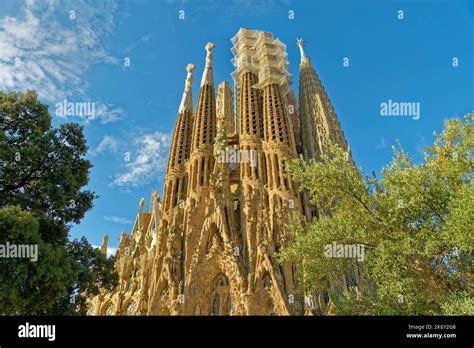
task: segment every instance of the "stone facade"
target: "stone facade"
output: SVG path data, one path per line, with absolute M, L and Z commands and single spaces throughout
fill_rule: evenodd
M 332 106 L 299 41 L 302 56 L 300 82 L 300 107 L 299 112 L 288 69 L 286 46 L 268 32 L 241 28 L 232 41 L 235 109 L 231 84 L 223 81 L 215 91 L 212 57 L 213 43 L 206 44 L 206 60 L 196 107 L 193 111 L 192 89 L 194 65 L 188 64 L 185 87 L 177 118 L 167 167 L 162 202 L 156 190 L 152 193 L 150 208 L 145 212 L 142 198 L 135 224 L 128 237 L 124 231 L 116 254 L 116 267 L 121 279 L 118 287 L 110 292 L 103 291 L 91 300 L 89 314 L 112 315 L 289 315 L 318 314 L 329 301 L 326 294 L 315 294 L 306 300 L 299 294 L 294 265 L 277 263 L 274 254 L 291 241 L 285 226 L 291 211 L 300 211 L 310 218 L 312 209 L 285 170 L 285 161 L 303 155 L 308 159 L 318 159 L 327 142 L 336 142 L 347 148 L 347 144 Z M 103 241 L 102 252 L 107 248 L 107 237 Z

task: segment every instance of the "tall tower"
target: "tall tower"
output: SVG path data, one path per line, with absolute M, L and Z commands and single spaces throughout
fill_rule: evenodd
M 264 128 L 263 145 L 263 161 L 266 167 L 266 178 L 269 209 L 266 219 L 270 221 L 269 231 L 271 238 L 267 252 L 271 256 L 273 252 L 279 250 L 289 242 L 289 236 L 285 227 L 290 211 L 299 211 L 301 207 L 297 189 L 285 169 L 285 161 L 296 158 L 295 138 L 290 123 L 287 94 L 291 91 L 286 48 L 278 39 L 274 39 L 272 33 L 261 33 L 256 43 L 257 54 L 260 59 L 259 81 L 257 87 L 261 89 L 263 100 L 263 124 Z M 281 267 L 282 286 L 285 296 L 294 295 L 296 291 L 295 276 L 292 265 L 284 263 Z M 299 308 L 293 308 L 293 301 L 287 301 L 289 313 L 294 314 L 299 312 Z
M 212 65 L 212 50 L 215 46 L 211 43 L 207 43 L 206 47 L 206 65 L 202 77 L 200 91 L 194 119 L 193 131 L 191 143 L 191 147 L 190 162 L 188 166 L 189 180 L 189 191 L 194 198 L 203 198 L 208 189 L 209 177 L 210 172 L 213 166 L 212 146 L 216 133 L 216 113 L 215 100 L 214 81 Z
M 322 155 L 328 152 L 328 146 L 336 144 L 348 154 L 348 159 L 354 164 L 347 142 L 336 114 L 329 98 L 321 82 L 304 50 L 304 43 L 302 39 L 298 39 L 297 44 L 301 56 L 300 67 L 299 96 L 301 127 L 302 153 L 307 161 L 319 161 Z M 335 289 L 336 284 L 345 284 L 350 283 L 349 278 L 358 284 L 361 277 L 358 267 L 355 266 L 353 272 L 347 275 L 336 276 L 330 282 L 331 288 Z M 329 303 L 329 294 L 327 292 L 315 294 L 307 294 L 311 301 L 316 297 L 319 304 L 318 313 L 326 311 L 330 308 Z M 302 195 L 305 216 L 310 220 L 318 216 L 318 212 L 317 208 L 311 204 L 307 193 L 305 191 Z M 305 305 L 306 313 L 314 313 L 314 307 L 310 307 L 305 300 Z
M 241 192 L 240 199 L 242 215 L 242 226 L 244 245 L 243 256 L 246 260 L 250 292 L 259 293 L 268 285 L 273 310 L 277 313 L 297 313 L 299 308 L 292 308 L 293 301 L 288 302 L 289 295 L 294 295 L 297 290 L 291 265 L 279 266 L 272 255 L 290 240 L 284 227 L 290 211 L 301 209 L 296 188 L 284 169 L 284 160 L 296 157 L 295 141 L 288 114 L 288 97 L 292 91 L 287 58 L 286 47 L 269 32 L 245 29 L 241 29 L 232 40 L 234 57 L 232 61 L 236 68 L 233 74 L 238 101 L 237 108 L 239 127 L 239 142 L 241 151 L 250 151 L 256 154 L 257 165 L 241 164 L 240 168 Z
M 310 160 L 310 159 L 319 160 L 322 154 L 326 152 L 329 144 L 338 144 L 343 150 L 348 151 L 348 145 L 334 109 L 328 96 L 322 84 L 309 59 L 304 52 L 304 43 L 302 39 L 297 39 L 297 45 L 299 48 L 301 57 L 300 66 L 299 95 L 300 112 L 303 149 L 305 159 Z
M 187 74 L 184 91 L 179 109 L 169 155 L 166 173 L 166 180 L 164 190 L 164 195 L 163 212 L 167 213 L 181 201 L 186 198 L 187 188 L 185 167 L 185 163 L 189 158 L 190 154 L 192 127 L 193 99 L 192 101 L 192 88 L 193 78 L 192 73 L 195 68 L 194 64 L 188 64 L 186 68 Z
M 185 221 L 185 239 L 184 246 L 185 262 L 184 266 L 185 278 L 186 283 L 193 267 L 193 257 L 199 245 L 209 197 L 209 181 L 214 166 L 213 145 L 216 134 L 216 100 L 214 86 L 214 78 L 212 64 L 212 51 L 214 47 L 214 43 L 208 42 L 205 47 L 206 53 L 205 67 L 202 76 L 199 95 L 195 113 L 191 147 L 191 153 L 187 169 L 190 180 L 188 185 L 189 193 L 185 209 L 186 218 Z
M 242 256 L 245 260 L 249 273 L 249 283 L 252 283 L 256 258 L 256 243 L 258 224 L 258 204 L 261 198 L 255 196 L 262 192 L 263 183 L 261 182 L 262 164 L 260 160 L 262 156 L 263 120 L 262 114 L 261 91 L 255 87 L 258 81 L 259 69 L 255 46 L 259 32 L 254 30 L 241 29 L 232 40 L 234 57 L 232 61 L 236 69 L 233 73 L 237 98 L 237 111 L 239 142 L 239 152 L 251 154 L 257 154 L 257 166 L 252 166 L 250 162 L 240 162 L 239 209 L 241 216 L 241 228 L 243 233 Z
M 179 108 L 167 166 L 164 190 L 164 201 L 160 211 L 156 205 L 152 205 L 153 215 L 156 219 L 154 226 L 157 226 L 157 248 L 153 257 L 153 266 L 150 277 L 150 292 L 145 313 L 170 314 L 177 314 L 177 311 L 170 311 L 168 307 L 163 306 L 163 302 L 168 303 L 174 301 L 183 290 L 184 266 L 184 222 L 185 216 L 184 209 L 186 200 L 188 196 L 188 186 L 189 176 L 186 166 L 190 156 L 193 125 L 193 108 L 192 91 L 194 64 L 188 64 L 186 68 L 187 74 L 184 90 Z

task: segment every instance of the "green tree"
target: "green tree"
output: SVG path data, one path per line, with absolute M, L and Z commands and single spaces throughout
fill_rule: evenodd
M 84 315 L 87 311 L 87 299 L 99 293 L 99 288 L 111 290 L 118 284 L 118 275 L 115 271 L 114 265 L 115 259 L 113 256 L 108 258 L 104 255 L 100 253 L 100 250 L 91 246 L 84 236 L 79 240 L 70 241 L 66 246 L 66 251 L 69 257 L 74 260 L 73 266 L 74 282 L 68 288 L 69 298 L 61 297 L 54 308 L 53 314 L 79 314 Z
M 25 211 L 18 207 L 8 207 L 0 209 L 0 223 L 1 243 L 6 245 L 6 242 L 27 245 L 38 245 L 38 257 L 36 262 L 23 258 L 0 258 L 0 315 L 46 314 L 48 309 L 53 308 L 57 299 L 68 296 L 67 285 L 74 282 L 73 259 L 69 258 L 64 249 L 44 242 L 40 234 L 40 222 L 30 213 Z
M 0 243 L 37 244 L 39 249 L 38 262 L 9 258 L 0 260 L 0 314 L 65 314 L 82 313 L 84 296 L 98 291 L 97 286 L 90 281 L 91 277 L 102 277 L 104 286 L 117 280 L 112 273 L 113 260 L 107 260 L 86 241 L 68 241 L 68 235 L 71 223 L 78 223 L 93 205 L 94 193 L 83 188 L 88 182 L 91 163 L 84 158 L 87 149 L 82 126 L 70 122 L 53 129 L 47 106 L 38 101 L 36 93 L 29 91 L 25 93 L 0 93 Z
M 19 93 L 0 93 L 0 159 L 3 165 L 3 174 L 0 180 L 0 207 L 8 205 L 17 205 L 41 218 L 40 223 L 45 226 L 39 230 L 48 232 L 41 237 L 51 243 L 64 244 L 68 230 L 61 227 L 70 222 L 78 223 L 87 211 L 92 208 L 92 202 L 95 197 L 94 193 L 80 189 L 87 184 L 91 163 L 84 158 L 87 148 L 83 133 L 83 129 L 80 125 L 72 123 L 63 124 L 57 128 L 53 128 L 47 106 L 39 102 L 35 93 L 30 91 L 25 94 Z
M 395 147 L 392 162 L 383 169 L 380 180 L 363 176 L 361 170 L 353 167 L 340 148 L 334 147 L 317 163 L 307 163 L 302 160 L 291 161 L 288 166 L 289 171 L 309 195 L 313 204 L 318 207 L 319 218 L 309 222 L 296 215 L 291 218 L 289 229 L 294 237 L 293 242 L 279 254 L 281 261 L 292 261 L 297 264 L 298 276 L 305 291 L 325 291 L 329 286 L 329 279 L 347 274 L 357 265 L 367 279 L 366 286 L 357 290 L 351 289 L 331 293 L 335 314 L 402 315 L 433 314 L 474 314 L 473 284 L 474 222 L 474 190 L 472 184 L 473 163 L 472 156 L 474 142 L 473 115 L 469 114 L 464 121 L 456 119 L 447 121 L 442 134 L 437 135 L 433 146 L 426 148 L 423 164 L 414 164 L 403 149 Z M 341 244 L 364 244 L 364 262 L 348 258 L 329 258 L 325 256 L 326 245 L 334 242 Z

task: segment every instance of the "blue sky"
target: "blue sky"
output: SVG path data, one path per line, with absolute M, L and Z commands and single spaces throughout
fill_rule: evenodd
M 240 27 L 270 31 L 287 46 L 294 90 L 298 91 L 298 75 L 299 53 L 295 43 L 297 36 L 307 41 L 305 49 L 321 79 L 335 108 L 357 164 L 367 173 L 380 170 L 391 159 L 391 146 L 398 139 L 416 162 L 422 159 L 421 147 L 432 143 L 434 130 L 441 131 L 445 119 L 462 116 L 473 110 L 473 33 L 474 1 L 388 1 L 282 1 L 270 0 L 170 1 L 148 0 L 124 1 L 48 0 L 36 1 L 2 0 L 0 4 L 0 89 L 5 90 L 37 89 L 42 101 L 49 105 L 55 124 L 72 121 L 82 123 L 90 150 L 88 156 L 94 165 L 90 175 L 89 188 L 101 195 L 81 223 L 72 227 L 71 238 L 86 236 L 92 244 L 98 245 L 106 232 L 110 237 L 109 246 L 116 246 L 122 230 L 130 231 L 142 196 L 148 201 L 153 187 L 161 193 L 169 146 L 186 75 L 185 66 L 190 62 L 196 65 L 193 93 L 196 101 L 205 58 L 204 46 L 209 41 L 214 42 L 214 71 L 216 82 L 231 81 L 231 39 Z M 420 103 L 420 119 L 414 120 L 410 117 L 384 117 L 380 115 L 380 104 L 389 100 Z M 72 102 L 94 102 L 97 110 L 95 117 L 57 116 L 55 104 L 66 100 Z M 342 66 L 344 57 L 349 58 L 349 67 Z M 453 58 L 457 58 L 458 66 L 453 67 Z M 185 19 L 178 18 L 182 9 Z M 128 57 L 131 66 L 124 66 Z

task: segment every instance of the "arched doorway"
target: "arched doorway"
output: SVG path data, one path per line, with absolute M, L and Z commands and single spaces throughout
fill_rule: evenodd
M 211 296 L 211 315 L 230 315 L 231 309 L 231 304 L 230 289 L 228 279 L 224 274 L 221 274 L 215 278 L 213 285 L 213 290 Z

